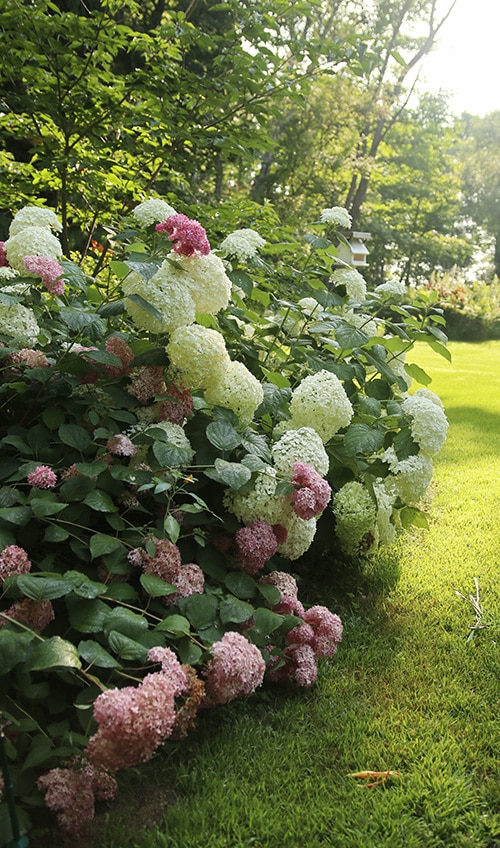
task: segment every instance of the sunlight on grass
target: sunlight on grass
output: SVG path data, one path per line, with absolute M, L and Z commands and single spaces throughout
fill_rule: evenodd
M 397 560 L 400 578 L 391 591 L 361 595 L 344 614 L 345 636 L 336 661 L 324 664 L 313 692 L 266 693 L 249 702 L 235 703 L 201 716 L 195 734 L 150 764 L 133 779 L 171 794 L 132 835 L 125 805 L 134 797 L 131 782 L 123 787 L 124 805 L 112 811 L 96 846 L 148 848 L 245 848 L 314 848 L 319 845 L 338 848 L 494 848 L 500 845 L 499 713 L 498 704 L 500 663 L 499 632 L 493 627 L 480 632 L 475 640 L 467 641 L 474 610 L 454 592 L 471 593 L 478 577 L 482 603 L 490 621 L 500 620 L 500 584 L 498 564 L 498 482 L 500 447 L 500 343 L 452 344 L 453 364 L 420 347 L 414 358 L 434 377 L 430 388 L 442 397 L 450 423 L 449 438 L 437 461 L 432 497 L 430 531 L 417 531 L 367 568 L 368 582 L 380 588 Z M 375 788 L 360 787 L 348 774 L 365 769 L 398 771 L 400 775 Z

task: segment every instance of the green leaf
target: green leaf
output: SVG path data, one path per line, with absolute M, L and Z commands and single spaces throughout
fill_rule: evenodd
M 62 576 L 56 575 L 49 577 L 40 576 L 33 574 L 25 574 L 21 575 L 16 575 L 13 579 L 18 590 L 27 597 L 36 600 L 50 600 L 62 597 L 70 593 L 73 587 L 71 581 Z
M 0 508 L 0 519 L 12 524 L 23 527 L 28 523 L 32 515 L 31 507 L 26 506 L 16 506 L 18 507 Z
M 353 349 L 361 347 L 367 343 L 369 339 L 369 336 L 361 330 L 354 327 L 346 322 L 342 322 L 338 326 L 335 332 L 335 338 L 341 345 L 344 350 L 349 349 Z
M 233 284 L 241 289 L 247 296 L 251 296 L 254 285 L 252 278 L 245 271 L 239 270 L 232 270 L 227 274 Z
M 405 363 L 404 367 L 407 374 L 417 382 L 422 385 L 427 386 L 432 382 L 432 378 L 421 367 L 414 363 Z
M 252 629 L 255 629 L 261 637 L 266 637 L 279 628 L 284 621 L 284 617 L 265 608 L 257 608 L 254 613 L 254 625 Z
M 148 628 L 148 624 L 146 618 L 142 615 L 135 613 L 131 610 L 123 608 L 114 608 L 108 615 L 103 629 L 107 635 L 111 630 L 116 631 L 134 640 L 142 636 Z
M 360 453 L 375 453 L 384 446 L 384 434 L 367 424 L 361 423 L 350 425 L 347 429 L 344 436 L 344 447 L 348 454 L 352 457 Z
M 29 645 L 35 638 L 33 633 L 29 632 L 17 632 L 5 629 L 0 629 L 0 677 L 8 673 L 17 664 L 25 661 Z
M 92 509 L 99 512 L 116 512 L 117 508 L 108 494 L 99 489 L 95 489 L 87 494 L 83 502 Z
M 92 559 L 111 553 L 122 547 L 121 541 L 115 537 L 100 533 L 98 533 L 91 536 L 89 544 Z
M 244 601 L 237 598 L 225 598 L 220 605 L 220 617 L 223 624 L 232 623 L 243 623 L 252 617 L 254 611 L 254 607 Z
M 161 262 L 147 261 L 137 261 L 128 259 L 124 263 L 126 266 L 147 281 L 149 281 L 157 272 L 161 266 Z M 132 295 L 130 299 L 134 299 Z
M 99 667 L 108 668 L 119 668 L 120 664 L 106 649 L 97 642 L 92 640 L 87 640 L 79 642 L 78 646 L 78 651 L 81 657 L 88 663 Z
M 420 509 L 413 507 L 406 506 L 400 510 L 400 518 L 403 527 L 408 530 L 413 526 L 425 529 L 429 529 L 429 523 L 426 515 Z
M 106 593 L 107 589 L 106 584 L 92 580 L 82 573 L 77 571 L 66 571 L 64 575 L 65 579 L 71 581 L 73 586 L 73 590 L 75 594 L 81 597 L 92 599 Z
M 142 574 L 140 577 L 140 582 L 145 591 L 152 597 L 160 597 L 175 593 L 177 591 L 177 587 L 161 579 L 155 575 L 149 574 Z
M 35 518 L 41 518 L 56 514 L 63 510 L 68 505 L 65 503 L 61 503 L 50 498 L 37 497 L 30 500 L 30 505 Z
M 138 660 L 141 662 L 145 662 L 147 658 L 147 649 L 143 645 L 119 632 L 113 630 L 108 633 L 108 642 L 111 649 L 118 656 L 122 659 L 127 660 Z
M 177 614 L 168 616 L 156 625 L 155 630 L 166 631 L 176 636 L 187 635 L 190 633 L 190 623 L 186 617 Z
M 144 310 L 154 317 L 158 321 L 160 322 L 164 319 L 160 311 L 141 296 L 137 294 L 130 294 L 126 297 L 133 301 L 137 305 Z
M 204 594 L 195 594 L 185 599 L 181 599 L 179 606 L 182 612 L 188 619 L 193 627 L 197 629 L 212 625 L 216 617 L 218 606 L 218 599 L 212 595 Z
M 91 600 L 78 598 L 77 596 L 68 596 L 66 599 L 70 623 L 73 628 L 79 632 L 88 634 L 102 632 L 105 622 L 109 616 L 111 611 L 111 607 L 98 598 Z
M 255 596 L 257 589 L 257 583 L 250 575 L 243 571 L 235 571 L 227 574 L 224 580 L 225 585 L 230 592 L 238 598 L 243 599 L 247 599 Z
M 28 670 L 44 670 L 55 667 L 66 667 L 80 669 L 81 665 L 77 649 L 74 644 L 58 636 L 54 636 L 40 643 L 37 644 L 27 661 L 27 666 Z
M 211 444 L 220 450 L 225 451 L 231 451 L 241 444 L 242 438 L 235 428 L 227 421 L 223 420 L 220 420 L 209 423 L 206 429 L 206 435 Z
M 163 525 L 165 532 L 168 536 L 171 542 L 176 543 L 179 537 L 180 533 L 180 525 L 173 515 L 166 513 L 164 517 Z
M 393 441 L 393 446 L 399 461 L 402 461 L 409 458 L 410 456 L 418 454 L 419 450 L 418 446 L 412 439 L 410 428 L 404 428 L 397 433 Z
M 257 588 L 259 592 L 271 606 L 275 605 L 280 602 L 281 597 L 281 593 L 277 587 L 271 584 L 257 583 Z
M 156 459 L 162 468 L 167 468 L 181 466 L 187 466 L 191 461 L 193 455 L 191 449 L 179 447 L 170 443 L 155 441 L 152 447 L 153 453 Z
M 95 481 L 86 476 L 77 476 L 67 479 L 62 485 L 60 489 L 60 493 L 68 502 L 81 501 L 85 498 L 87 494 L 95 488 Z
M 69 536 L 69 532 L 62 527 L 55 524 L 54 525 L 50 525 L 46 528 L 44 536 L 44 541 L 52 543 L 58 543 L 66 540 Z
M 209 469 L 205 471 L 205 475 L 211 479 L 224 484 L 236 491 L 246 484 L 251 478 L 251 470 L 241 463 L 233 463 L 217 458 L 214 464 L 214 469 Z
M 80 451 L 84 451 L 91 443 L 90 436 L 84 428 L 75 424 L 61 424 L 58 430 L 58 434 L 60 439 L 63 443 Z

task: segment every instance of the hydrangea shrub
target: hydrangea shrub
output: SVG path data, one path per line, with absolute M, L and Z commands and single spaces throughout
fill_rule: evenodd
M 336 267 L 336 230 L 349 222 L 345 209 L 325 209 L 300 246 L 285 248 L 283 257 L 253 229 L 237 229 L 212 248 L 209 222 L 200 223 L 155 197 L 139 204 L 111 239 L 111 262 L 94 279 L 61 253 L 57 214 L 42 207 L 24 207 L 14 218 L 8 240 L 0 248 L 0 418 L 0 699 L 14 781 L 20 795 L 53 810 L 62 829 L 74 836 L 93 815 L 95 800 L 113 798 L 118 771 L 148 760 L 169 737 L 182 738 L 193 725 L 198 709 L 250 695 L 267 681 L 313 686 L 320 660 L 334 656 L 343 633 L 340 618 L 319 602 L 307 610 L 299 599 L 297 577 L 324 522 L 334 522 L 336 544 L 348 555 L 364 555 L 391 541 L 402 528 L 426 522 L 420 503 L 432 479 L 432 458 L 444 443 L 447 423 L 441 402 L 427 387 L 409 395 L 412 379 L 427 386 L 429 377 L 407 358 L 416 341 L 426 341 L 447 357 L 442 315 L 422 297 L 406 307 L 404 287 L 391 283 L 371 293 L 357 270 Z

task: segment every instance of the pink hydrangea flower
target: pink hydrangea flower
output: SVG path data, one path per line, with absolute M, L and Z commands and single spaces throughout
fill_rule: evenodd
M 304 618 L 305 611 L 301 602 L 295 597 L 288 595 L 283 595 L 279 603 L 273 606 L 273 611 L 279 614 L 286 615 L 294 615 L 300 618 Z
M 186 418 L 193 410 L 193 398 L 190 390 L 177 387 L 175 384 L 171 383 L 167 388 L 166 392 L 169 397 L 161 405 L 159 416 L 161 420 L 167 420 L 171 422 L 182 426 Z
M 111 377 L 116 378 L 128 373 L 131 364 L 134 358 L 133 352 L 123 339 L 118 336 L 111 336 L 106 340 L 105 347 L 106 351 L 115 355 L 121 362 L 120 366 L 103 365 L 104 369 Z
M 77 837 L 93 818 L 96 797 L 103 800 L 111 800 L 115 797 L 117 787 L 115 779 L 101 769 L 95 769 L 91 764 L 79 769 L 68 769 L 55 768 L 39 778 L 37 784 L 40 789 L 45 792 L 45 802 L 48 808 L 56 812 L 59 825 L 64 832 L 70 836 Z
M 338 645 L 342 639 L 343 627 L 340 617 L 333 613 L 324 606 L 316 605 L 307 610 L 302 617 L 306 623 L 313 628 L 315 637 L 313 644 L 314 652 L 317 657 L 331 657 L 336 653 Z
M 293 472 L 292 483 L 300 488 L 296 489 L 290 496 L 290 500 L 295 513 L 301 518 L 306 519 L 310 519 L 320 514 L 329 502 L 331 495 L 331 488 L 327 481 L 322 478 L 313 468 L 302 462 L 298 461 L 293 464 Z
M 239 529 L 236 533 L 235 539 L 238 553 L 238 563 L 248 574 L 254 574 L 263 568 L 266 562 L 276 553 L 278 546 L 278 541 L 271 525 L 260 519 L 256 519 L 250 526 Z
M 204 574 L 198 565 L 193 563 L 182 565 L 178 573 L 171 582 L 177 587 L 178 591 L 170 595 L 164 597 L 164 602 L 168 605 L 177 603 L 180 598 L 188 597 L 194 594 L 199 594 L 203 593 L 205 579 Z
M 131 384 L 128 390 L 132 395 L 138 399 L 140 403 L 145 404 L 149 400 L 157 395 L 164 394 L 166 390 L 165 383 L 163 377 L 163 368 L 160 366 L 144 365 L 134 369 Z
M 174 694 L 179 696 L 189 685 L 189 677 L 187 671 L 181 664 L 175 653 L 169 648 L 159 646 L 155 646 L 148 651 L 148 659 L 154 662 L 161 664 L 161 670 L 170 680 L 174 689 Z
M 315 640 L 315 632 L 309 624 L 304 622 L 291 629 L 286 636 L 286 641 L 291 645 L 301 645 L 305 644 L 309 645 L 313 645 Z
M 311 687 L 317 679 L 318 668 L 316 656 L 312 647 L 306 644 L 292 645 L 289 651 L 289 657 L 294 666 L 293 677 L 300 686 L 307 687 Z
M 57 476 L 54 471 L 45 465 L 40 465 L 27 475 L 27 481 L 31 486 L 42 489 L 49 489 L 54 487 L 57 482 Z
M 200 255 L 208 255 L 210 252 L 210 245 L 206 236 L 206 232 L 199 222 L 182 214 L 175 214 L 168 217 L 165 222 L 156 224 L 156 231 L 160 233 L 166 233 L 174 243 L 173 250 L 180 254 L 185 256 Z
M 62 267 L 55 259 L 46 256 L 28 255 L 23 258 L 23 263 L 29 273 L 40 276 L 42 282 L 46 289 L 53 294 L 60 295 L 64 294 L 65 285 L 65 281 L 62 277 L 64 271 Z
M 224 704 L 238 697 L 247 696 L 253 693 L 262 683 L 265 670 L 265 662 L 258 648 L 237 632 L 231 631 L 225 633 L 221 640 L 213 644 L 211 649 L 212 657 L 205 668 L 207 701 L 211 704 Z
M 9 263 L 7 258 L 7 254 L 4 245 L 5 245 L 5 241 L 0 241 L 0 267 L 9 267 Z
M 296 580 L 292 575 L 286 572 L 273 571 L 259 579 L 259 583 L 270 584 L 275 586 L 280 592 L 282 597 L 285 595 L 297 599 L 298 593 L 298 588 Z
M 17 545 L 9 545 L 0 554 L 0 584 L 9 576 L 28 573 L 31 568 L 31 563 L 25 550 Z
M 18 351 L 13 353 L 9 357 L 9 361 L 18 364 L 24 364 L 32 368 L 40 368 L 49 366 L 49 361 L 43 352 L 39 350 L 35 350 L 27 348 L 23 348 Z
M 10 619 L 22 622 L 32 629 L 38 632 L 42 632 L 45 628 L 55 617 L 53 605 L 49 600 L 36 600 L 28 598 L 15 603 L 5 611 L 5 615 Z M 8 623 L 8 618 L 2 619 L 0 612 L 0 628 Z
M 137 449 L 133 442 L 126 436 L 122 434 L 117 434 L 107 440 L 106 445 L 109 452 L 114 455 L 128 457 L 133 457 L 137 453 Z
M 140 564 L 145 573 L 154 575 L 167 582 L 173 584 L 180 572 L 182 563 L 180 550 L 175 544 L 166 539 L 159 540 L 155 537 L 151 537 L 151 541 L 155 543 L 156 550 L 152 557 L 145 550 L 142 556 L 142 560 Z

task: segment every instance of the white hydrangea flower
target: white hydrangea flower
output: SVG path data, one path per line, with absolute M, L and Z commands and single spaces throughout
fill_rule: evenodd
M 299 300 L 297 305 L 301 308 L 301 310 L 307 313 L 307 314 L 318 313 L 322 311 L 322 308 L 318 301 L 311 297 L 306 297 Z
M 287 558 L 293 561 L 302 556 L 309 548 L 313 541 L 316 532 L 317 524 L 316 518 L 305 519 L 298 517 L 288 503 L 280 516 L 278 523 L 285 527 L 287 531 L 287 536 L 285 541 L 278 545 L 278 553 Z
M 388 463 L 391 473 L 385 480 L 385 485 L 388 492 L 396 497 L 400 497 L 403 502 L 409 505 L 418 504 L 424 496 L 432 480 L 433 472 L 433 464 L 431 458 L 422 453 L 411 456 L 404 460 L 399 461 L 393 448 L 388 448 L 381 457 Z
M 304 427 L 311 427 L 317 432 L 324 443 L 333 437 L 337 431 L 350 423 L 353 413 L 353 409 L 341 382 L 334 374 L 326 370 L 321 370 L 315 374 L 305 377 L 293 392 L 290 404 L 291 420 L 291 426 L 297 429 Z
M 361 303 L 365 300 L 366 294 L 366 283 L 362 275 L 356 270 L 352 268 L 340 268 L 335 271 L 331 278 L 331 283 L 335 286 L 343 284 L 346 288 L 347 297 L 352 301 L 357 303 Z
M 376 320 L 367 315 L 353 312 L 351 309 L 342 316 L 347 323 L 356 328 L 361 330 L 370 337 L 378 336 L 378 326 Z
M 448 422 L 443 409 L 433 400 L 421 394 L 416 394 L 405 399 L 402 404 L 403 412 L 411 416 L 411 432 L 413 440 L 419 445 L 421 451 L 430 456 L 436 454 L 442 447 L 445 441 L 448 427 Z
M 152 423 L 143 430 L 146 435 L 150 431 L 157 430 L 159 429 L 164 431 L 169 442 L 180 449 L 188 451 L 192 457 L 194 452 L 182 426 L 168 421 L 161 421 Z
M 144 229 L 155 223 L 163 222 L 171 215 L 176 214 L 176 210 L 163 200 L 156 198 L 150 198 L 136 206 L 132 211 L 131 215 L 139 226 Z
M 208 389 L 218 383 L 222 383 L 230 362 L 229 354 L 226 349 L 224 338 L 220 332 L 205 327 L 201 325 L 194 324 L 189 326 L 182 326 L 173 331 L 166 349 L 172 366 L 179 371 L 182 384 L 187 388 L 193 390 L 201 388 Z
M 0 302 L 0 324 L 4 333 L 15 338 L 28 347 L 34 347 L 37 341 L 40 329 L 34 313 L 30 308 L 18 303 L 9 306 Z
M 286 495 L 276 495 L 277 477 L 276 469 L 268 465 L 265 470 L 257 474 L 254 483 L 254 488 L 250 491 L 243 494 L 227 490 L 223 498 L 224 506 L 244 524 L 249 525 L 254 521 L 258 519 L 264 520 L 271 525 L 279 523 L 288 505 L 288 499 Z
M 329 458 L 322 441 L 316 430 L 310 427 L 301 427 L 301 428 L 287 430 L 281 438 L 274 445 L 272 449 L 272 455 L 274 466 L 280 474 L 287 475 L 293 471 L 293 464 L 297 461 L 301 461 L 313 468 L 324 478 L 328 472 L 329 466 Z
M 266 241 L 255 230 L 246 228 L 236 230 L 227 236 L 220 244 L 219 249 L 222 255 L 235 257 L 239 261 L 243 262 L 255 256 L 256 252 L 265 245 Z
M 27 227 L 39 227 L 49 229 L 55 232 L 62 232 L 62 225 L 57 216 L 52 210 L 41 207 L 27 206 L 21 209 L 14 217 L 9 229 L 9 237 L 13 237 Z M 36 255 L 34 254 L 24 254 L 27 255 Z
M 408 390 L 413 382 L 411 377 L 407 372 L 405 368 L 405 363 L 406 355 L 404 351 L 402 351 L 390 357 L 387 361 L 387 365 L 394 374 L 396 379 L 398 377 L 403 379 Z
M 406 287 L 405 283 L 397 279 L 393 279 L 379 285 L 375 288 L 375 292 L 381 294 L 387 294 L 398 297 L 404 296 L 406 292 Z
M 176 270 L 179 283 L 187 286 L 194 302 L 196 311 L 200 313 L 214 314 L 227 307 L 230 298 L 232 284 L 226 273 L 224 264 L 220 258 L 212 252 L 207 255 L 182 256 L 177 254 L 170 256 L 183 268 L 185 272 L 179 270 L 172 266 L 172 270 Z
M 62 258 L 62 248 L 59 239 L 50 232 L 47 227 L 36 226 L 34 225 L 25 227 L 6 241 L 4 245 L 9 265 L 24 275 L 27 272 L 22 259 L 28 255 L 45 256 L 58 260 Z
M 352 221 L 352 217 L 348 211 L 343 207 L 337 206 L 323 209 L 320 216 L 320 221 L 324 223 L 330 223 L 343 228 L 348 229 L 350 228 Z
M 391 544 L 395 541 L 397 534 L 397 530 L 391 520 L 394 506 L 394 493 L 391 493 L 386 487 L 384 481 L 379 479 L 374 483 L 373 488 L 377 503 L 377 513 L 374 533 L 376 547 Z
M 217 383 L 205 391 L 205 400 L 212 405 L 217 405 L 230 409 L 237 414 L 242 425 L 248 425 L 252 420 L 255 412 L 262 402 L 264 394 L 262 386 L 258 379 L 253 375 L 243 363 L 236 361 L 231 361 L 221 383 Z
M 427 388 L 421 387 L 414 392 L 413 397 L 424 397 L 433 402 L 442 409 L 444 409 L 443 403 L 440 397 L 436 394 Z
M 0 266 L 0 285 L 4 281 L 13 279 L 19 275 L 18 271 L 8 266 Z
M 367 489 L 359 481 L 349 481 L 333 496 L 332 507 L 336 520 L 336 533 L 343 549 L 347 552 L 354 554 L 358 552 L 363 541 L 368 534 L 373 534 L 374 527 L 377 516 L 377 507 Z
M 148 281 L 135 272 L 131 272 L 123 281 L 122 286 L 125 295 L 138 294 L 161 313 L 161 320 L 128 297 L 125 298 L 126 310 L 136 325 L 154 333 L 170 333 L 177 328 L 193 323 L 195 319 L 195 305 L 187 287 L 179 284 L 169 276 L 168 263 L 163 263 L 158 272 Z M 167 270 L 163 268 L 167 264 Z

